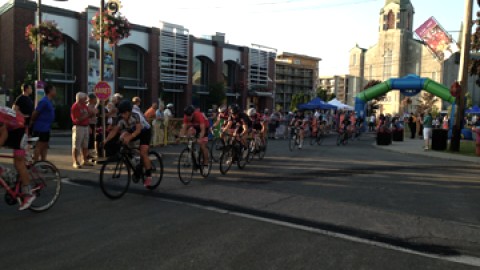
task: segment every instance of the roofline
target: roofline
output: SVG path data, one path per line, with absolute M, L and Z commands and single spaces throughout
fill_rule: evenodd
M 277 55 L 277 57 L 284 56 L 292 56 L 301 57 L 317 61 L 322 61 L 322 59 L 320 58 L 306 55 L 293 53 L 285 52 L 282 53 Z

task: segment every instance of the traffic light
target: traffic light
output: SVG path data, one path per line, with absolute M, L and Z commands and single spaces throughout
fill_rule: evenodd
M 108 13 L 113 15 L 117 13 L 122 6 L 120 0 L 109 0 L 106 5 L 106 9 Z

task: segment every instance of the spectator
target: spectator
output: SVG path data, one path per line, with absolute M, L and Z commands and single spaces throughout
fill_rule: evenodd
M 448 114 L 446 114 L 443 119 L 442 126 L 443 129 L 448 130 L 449 128 L 449 119 Z
M 141 99 L 138 97 L 133 97 L 132 100 L 133 107 L 132 111 L 136 111 L 141 113 L 140 104 L 141 106 Z
M 31 85 L 25 84 L 23 84 L 22 87 L 23 93 L 17 97 L 13 105 L 13 109 L 21 112 L 25 118 L 25 126 L 29 127 L 30 119 L 31 117 L 34 109 L 34 105 L 32 99 L 31 100 L 30 96 L 32 93 L 32 89 Z
M 416 118 L 413 113 L 411 113 L 409 118 L 408 119 L 408 123 L 411 134 L 411 139 L 414 139 L 416 134 Z
M 376 118 L 375 114 L 372 114 L 369 119 L 369 131 L 373 132 L 375 130 Z
M 89 153 L 88 157 L 89 159 L 93 157 L 95 149 L 96 133 L 97 115 L 99 111 L 98 112 L 97 105 L 97 99 L 95 95 L 95 94 L 92 93 L 88 95 L 88 107 L 90 115 L 91 115 L 89 119 L 89 136 L 88 145 Z
M 145 115 L 146 120 L 151 124 L 156 117 L 156 112 L 158 109 L 158 104 L 157 102 L 153 102 L 150 108 L 148 109 L 147 110 L 144 115 Z
M 34 161 L 42 160 L 42 161 L 46 160 L 49 144 L 51 128 L 51 125 L 55 119 L 55 112 L 52 101 L 56 95 L 56 88 L 52 85 L 46 85 L 44 90 L 46 95 L 38 102 L 37 106 L 32 115 L 30 126 L 33 127 L 32 132 L 33 137 L 39 137 L 39 140 L 36 145 L 34 153 Z
M 166 107 L 165 112 L 164 110 L 164 115 L 165 121 L 168 121 L 168 119 L 173 117 L 174 115 L 173 116 L 173 111 L 174 105 L 171 103 L 169 103 Z
M 433 119 L 432 115 L 429 111 L 422 120 L 423 128 L 423 134 L 425 145 L 424 150 L 429 150 L 430 140 L 430 139 L 432 135 L 432 129 L 433 123 L 432 125 Z
M 87 103 L 87 94 L 79 91 L 76 95 L 76 102 L 72 105 L 70 114 L 72 121 L 73 125 L 72 132 L 72 149 L 73 167 L 77 169 L 83 166 L 93 166 L 93 164 L 88 161 L 88 153 L 89 131 L 89 125 L 90 117 L 94 116 L 93 112 L 90 112 Z M 82 155 L 83 162 L 81 165 L 78 161 L 79 149 Z
M 124 96 L 119 93 L 115 93 L 113 97 L 112 98 L 112 102 L 111 100 L 112 105 L 110 109 L 108 109 L 108 113 L 106 116 L 106 118 L 110 118 L 112 119 L 112 123 L 110 124 L 116 124 L 116 123 L 118 116 L 118 111 L 117 107 L 120 102 L 123 98 L 123 97 Z

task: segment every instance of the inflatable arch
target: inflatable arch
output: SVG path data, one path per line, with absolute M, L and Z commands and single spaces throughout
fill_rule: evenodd
M 455 98 L 451 94 L 449 88 L 428 78 L 422 78 L 416 75 L 409 75 L 402 78 L 390 79 L 365 90 L 357 94 L 355 101 L 355 110 L 357 115 L 365 116 L 366 103 L 371 100 L 379 96 L 383 95 L 392 90 L 399 90 L 411 96 L 418 94 L 422 89 L 450 103 L 455 104 Z

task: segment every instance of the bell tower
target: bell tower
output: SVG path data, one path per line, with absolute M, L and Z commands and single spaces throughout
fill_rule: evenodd
M 409 0 L 386 0 L 384 7 L 380 11 L 380 32 L 383 32 L 393 30 L 401 30 L 409 32 L 413 32 L 413 22 L 414 10 L 413 6 Z

